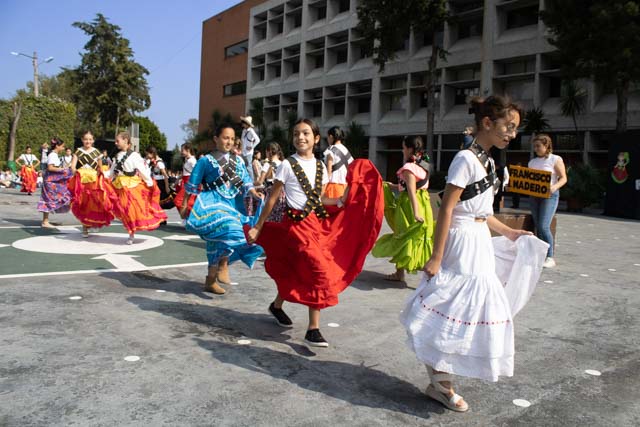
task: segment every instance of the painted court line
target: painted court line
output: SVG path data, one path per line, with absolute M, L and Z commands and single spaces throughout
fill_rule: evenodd
M 115 269 L 95 269 L 93 270 L 84 270 L 70 271 L 54 272 L 32 273 L 0 275 L 0 279 L 17 278 L 44 277 L 66 275 L 81 275 L 90 274 L 113 273 L 121 273 L 132 272 Z M 153 266 L 146 267 L 142 270 L 137 271 L 144 271 L 159 270 L 173 268 L 197 266 L 208 265 L 208 262 L 199 262 L 195 263 L 191 263 L 167 265 Z

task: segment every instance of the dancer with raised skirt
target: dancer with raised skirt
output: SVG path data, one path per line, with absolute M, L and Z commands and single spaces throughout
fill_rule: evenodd
M 30 146 L 26 146 L 26 152 L 20 155 L 16 161 L 21 167 L 20 171 L 21 185 L 21 192 L 25 192 L 29 195 L 36 191 L 38 174 L 36 170 L 40 162 L 34 154 L 32 154 L 32 150 Z
M 61 154 L 64 152 L 65 144 L 61 139 L 55 138 L 50 141 L 51 149 L 47 157 L 47 168 L 44 174 L 40 201 L 38 203 L 38 211 L 43 212 L 42 227 L 47 228 L 53 228 L 49 221 L 49 213 L 65 213 L 69 211 L 72 196 L 67 186 L 68 181 L 72 175 L 71 169 L 64 167 Z
M 339 294 L 348 287 L 360 272 L 366 257 L 377 237 L 382 223 L 384 207 L 380 174 L 369 160 L 356 160 L 350 165 L 346 180 L 349 187 L 340 198 L 330 198 L 323 196 L 329 179 L 326 168 L 322 162 L 314 158 L 313 149 L 320 139 L 319 127 L 310 119 L 299 119 L 294 127 L 293 138 L 296 154 L 283 161 L 276 171 L 273 189 L 256 225 L 248 231 L 248 242 L 256 242 L 264 248 L 266 255 L 265 267 L 267 272 L 276 282 L 278 293 L 269 310 L 281 326 L 290 327 L 293 323 L 282 308 L 284 300 L 308 306 L 309 319 L 305 340 L 306 344 L 313 347 L 325 347 L 329 345 L 320 332 L 320 310 L 337 304 Z M 285 193 L 288 207 L 281 223 L 266 221 L 281 192 Z
M 207 154 L 198 160 L 184 189 L 188 195 L 197 194 L 196 200 L 186 222 L 186 229 L 199 235 L 205 241 L 208 263 L 208 274 L 205 280 L 205 291 L 220 294 L 227 293 L 221 285 L 231 285 L 229 265 L 237 261 L 241 261 L 251 268 L 264 251 L 258 245 L 248 245 L 242 226 L 255 222 L 254 218 L 246 215 L 243 198 L 248 195 L 260 200 L 262 196 L 256 191 L 252 180 L 243 161 L 232 151 L 235 140 L 235 132 L 231 124 L 223 124 L 216 129 L 214 140 L 216 147 L 212 154 Z M 181 208 L 181 216 L 185 218 L 188 205 L 188 198 L 183 198 Z
M 424 269 L 425 275 L 417 289 L 409 299 L 400 319 L 406 329 L 409 345 L 420 361 L 426 365 L 430 379 L 426 394 L 453 411 L 466 412 L 470 406 L 453 389 L 451 374 L 495 381 L 501 376 L 512 376 L 514 363 L 514 340 L 513 317 L 517 311 L 506 291 L 526 292 L 534 287 L 541 272 L 547 245 L 532 236 L 530 232 L 510 228 L 494 217 L 492 207 L 494 189 L 499 183 L 496 178 L 494 162 L 488 154 L 492 146 L 503 150 L 516 135 L 521 115 L 518 107 L 502 97 L 492 96 L 484 100 L 474 99 L 471 103 L 477 130 L 476 139 L 469 148 L 458 152 L 449 167 L 444 195 L 436 225 L 433 252 Z M 499 278 L 497 272 L 508 270 L 493 256 L 496 239 L 526 253 L 527 257 L 514 256 L 515 262 L 510 269 L 521 272 L 517 277 Z M 490 230 L 503 236 L 492 240 Z M 520 268 L 521 264 L 526 264 L 528 268 Z
M 113 180 L 113 185 L 119 201 L 116 216 L 121 220 L 129 235 L 126 244 L 134 244 L 135 232 L 141 230 L 153 230 L 159 227 L 161 223 L 167 220 L 167 216 L 159 204 L 160 191 L 151 176 L 150 169 L 138 152 L 132 150 L 129 132 L 120 132 L 116 137 L 115 144 L 119 150 L 111 169 L 108 174 Z
M 371 254 L 376 257 L 390 257 L 396 268 L 395 272 L 386 276 L 385 280 L 398 281 L 404 281 L 404 271 L 412 273 L 422 269 L 432 254 L 434 223 L 428 190 L 429 184 L 429 177 L 428 164 L 424 161 L 423 142 L 420 136 L 412 136 L 404 138 L 402 145 L 404 164 L 396 173 L 398 180 L 398 184 L 384 183 L 385 207 L 385 217 L 393 233 L 382 235 L 376 243 Z M 397 199 L 391 188 L 401 191 Z
M 108 226 L 115 217 L 115 212 L 119 211 L 118 206 L 118 197 L 110 180 L 105 178 L 103 174 L 102 155 L 98 149 L 94 147 L 94 135 L 89 131 L 85 131 L 81 137 L 83 146 L 77 149 L 71 162 L 71 168 L 74 175 L 69 182 L 68 186 L 73 198 L 71 205 L 71 211 L 83 225 L 83 237 L 89 237 L 89 228 L 99 228 Z

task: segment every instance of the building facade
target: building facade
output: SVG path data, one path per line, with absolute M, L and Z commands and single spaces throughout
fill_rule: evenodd
M 199 131 L 206 129 L 210 123 L 213 112 L 217 110 L 223 114 L 229 113 L 236 118 L 245 113 L 246 76 L 247 68 L 250 9 L 264 0 L 246 0 L 204 21 L 202 31 L 199 115 Z
M 357 32 L 357 0 L 268 0 L 252 8 L 250 15 L 246 108 L 248 112 L 253 99 L 263 99 L 265 122 L 284 124 L 290 114 L 312 118 L 319 123 L 323 131 L 334 125 L 345 127 L 353 121 L 363 126 L 369 138 L 368 156 L 388 178 L 401 162 L 401 140 L 404 135 L 424 135 L 426 131 L 426 106 L 424 77 L 431 51 L 432 34 L 411 33 L 394 61 L 388 64 L 382 75 L 362 48 L 367 42 Z M 473 95 L 507 94 L 527 108 L 541 108 L 550 125 L 558 153 L 563 156 L 568 164 L 582 162 L 606 166 L 608 146 L 615 128 L 616 96 L 589 81 L 578 82 L 587 92 L 586 111 L 577 117 L 578 131 L 576 135 L 573 118 L 562 116 L 560 106 L 563 86 L 555 50 L 548 42 L 546 29 L 538 15 L 544 7 L 544 0 L 451 0 L 448 5 L 457 17 L 456 25 L 446 25 L 438 35 L 448 53 L 446 61 L 438 60 L 439 78 L 435 131 L 437 135 L 433 159 L 438 170 L 446 169 L 460 146 L 463 127 L 473 124 L 468 111 L 467 99 Z M 502 163 L 527 163 L 532 152 L 530 136 L 521 134 L 501 156 Z M 640 129 L 640 93 L 635 91 L 629 101 L 629 129 Z

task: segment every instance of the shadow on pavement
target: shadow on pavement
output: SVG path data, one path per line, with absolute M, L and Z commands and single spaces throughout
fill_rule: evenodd
M 276 379 L 285 380 L 301 388 L 324 394 L 330 397 L 342 400 L 350 404 L 372 408 L 379 408 L 427 419 L 434 413 L 443 413 L 444 409 L 438 404 L 429 400 L 415 385 L 362 364 L 358 365 L 342 362 L 311 359 L 293 354 L 280 352 L 267 348 L 255 346 L 246 346 L 195 337 L 194 341 L 203 348 L 209 351 L 214 358 L 225 364 L 232 364 L 251 371 L 268 375 Z
M 385 279 L 386 274 L 380 274 L 382 273 L 367 270 L 363 270 L 356 279 L 350 286 L 357 289 L 365 291 L 370 291 L 376 289 L 409 289 L 406 281 L 391 281 Z
M 202 283 L 189 281 L 175 280 L 168 280 L 154 275 L 150 271 L 132 272 L 109 272 L 101 273 L 100 276 L 118 281 L 124 286 L 130 288 L 164 290 L 168 292 L 185 295 L 193 295 L 206 300 L 211 300 L 214 298 L 203 290 Z
M 245 313 L 213 305 L 202 305 L 177 302 L 156 300 L 143 297 L 131 297 L 126 300 L 146 311 L 154 311 L 158 313 L 204 326 L 208 328 L 207 334 L 212 335 L 220 339 L 235 343 L 239 338 L 245 338 L 277 342 L 288 346 L 297 353 L 306 356 L 315 356 L 306 346 L 290 341 L 291 337 L 288 333 L 290 329 L 283 328 L 276 324 L 271 315 L 266 314 Z M 203 336 L 202 331 L 198 331 L 195 336 Z

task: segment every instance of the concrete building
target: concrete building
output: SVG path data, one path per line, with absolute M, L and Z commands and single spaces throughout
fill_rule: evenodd
M 209 124 L 213 111 L 218 110 L 224 114 L 229 113 L 236 118 L 245 114 L 245 101 L 250 9 L 264 0 L 246 0 L 204 21 L 202 31 L 201 71 L 200 76 L 199 132 L 205 130 Z
M 315 119 L 325 131 L 332 125 L 347 126 L 352 120 L 363 126 L 369 136 L 368 155 L 388 178 L 401 163 L 400 143 L 403 135 L 426 134 L 426 114 L 423 78 L 431 51 L 429 34 L 411 33 L 396 60 L 386 66 L 382 75 L 361 50 L 366 41 L 357 32 L 357 0 L 269 0 L 251 8 L 250 17 L 246 107 L 248 112 L 252 99 L 263 99 L 265 120 L 284 125 L 289 112 Z M 446 169 L 460 146 L 462 127 L 473 123 L 466 104 L 469 95 L 508 94 L 527 108 L 542 107 L 553 132 L 557 152 L 570 164 L 581 161 L 601 166 L 606 164 L 608 144 L 615 126 L 616 96 L 589 82 L 579 82 L 588 91 L 587 112 L 578 117 L 579 134 L 576 139 L 573 120 L 560 113 L 562 81 L 553 47 L 546 40 L 546 30 L 537 13 L 544 7 L 544 0 L 452 0 L 449 5 L 458 18 L 457 25 L 446 25 L 441 34 L 444 47 L 449 53 L 446 61 L 439 61 L 440 74 L 437 95 L 439 110 L 436 115 L 437 144 L 434 161 L 439 170 Z M 502 162 L 526 164 L 532 151 L 528 135 L 520 135 L 503 156 Z M 637 91 L 629 100 L 629 129 L 640 129 L 640 95 Z

